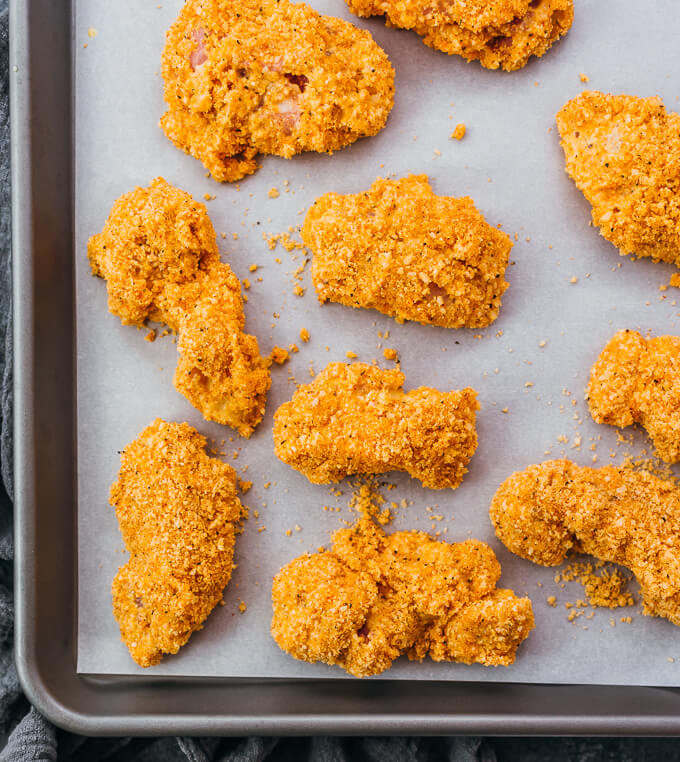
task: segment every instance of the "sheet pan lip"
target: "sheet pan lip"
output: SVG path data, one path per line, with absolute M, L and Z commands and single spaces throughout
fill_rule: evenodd
M 50 686 L 41 670 L 36 638 L 35 599 L 36 595 L 35 554 L 37 507 L 32 480 L 35 466 L 32 457 L 36 423 L 32 406 L 34 345 L 32 295 L 34 258 L 31 243 L 33 216 L 30 173 L 21 171 L 31 160 L 31 131 L 29 10 L 32 2 L 10 0 L 10 80 L 12 184 L 14 350 L 15 440 L 16 666 L 22 686 L 32 705 L 57 725 L 75 732 L 93 735 L 131 734 L 138 735 L 179 734 L 232 735 L 246 734 L 313 734 L 330 733 L 352 735 L 376 733 L 427 734 L 475 733 L 513 735 L 669 735 L 680 734 L 680 712 L 618 714 L 536 712 L 520 714 L 504 712 L 419 714 L 416 707 L 413 712 L 385 712 L 377 714 L 318 712 L 304 715 L 291 712 L 256 715 L 166 713 L 124 714 L 88 714 L 80 710 L 62 693 Z M 68 679 L 83 689 L 106 691 L 106 683 L 125 689 L 126 684 L 148 687 L 157 681 L 152 677 L 94 679 L 76 674 L 73 652 L 68 667 Z M 273 688 L 280 683 L 336 684 L 325 680 L 294 681 L 286 680 L 233 681 L 216 678 L 203 679 L 158 677 L 158 682 L 172 685 L 209 682 L 237 691 L 242 684 L 267 683 Z M 598 691 L 599 686 L 548 686 L 501 684 L 497 690 L 546 688 L 563 697 L 579 687 L 585 692 Z M 649 700 L 660 693 L 671 693 L 680 704 L 680 690 L 664 688 L 618 688 L 630 695 L 633 707 L 635 698 Z M 72 2 L 66 1 L 60 7 L 70 16 Z M 484 683 L 485 689 L 494 690 L 494 683 Z M 390 680 L 380 683 L 389 689 Z M 18 66 L 18 77 L 12 70 Z
M 33 302 L 32 295 L 34 259 L 30 233 L 33 223 L 33 211 L 29 173 L 23 171 L 31 162 L 31 95 L 29 87 L 31 80 L 29 25 L 30 4 L 17 0 L 9 0 L 9 52 L 11 163 L 12 208 L 11 212 L 12 232 L 11 259 L 12 264 L 13 358 L 14 450 L 15 638 L 15 664 L 20 684 L 28 699 L 39 712 L 62 727 L 78 727 L 75 717 L 48 688 L 38 670 L 33 638 L 35 625 L 33 588 L 35 583 L 33 553 L 35 541 L 36 501 L 31 478 L 35 465 L 29 454 L 33 449 L 35 422 L 31 403 L 34 391 L 33 366 Z M 71 14 L 71 1 L 67 0 L 63 6 L 65 13 Z
M 26 401 L 32 388 L 31 359 L 31 341 L 24 341 L 26 325 L 31 336 L 32 313 L 17 297 L 31 281 L 31 256 L 19 257 L 19 251 L 24 249 L 23 242 L 31 216 L 27 211 L 30 201 L 28 190 L 18 169 L 26 163 L 28 149 L 24 135 L 30 121 L 30 110 L 27 104 L 28 92 L 23 80 L 25 69 L 29 59 L 27 55 L 27 8 L 18 0 L 9 0 L 9 55 L 12 212 L 12 285 L 13 339 L 14 462 L 15 622 L 15 662 L 21 686 L 29 699 L 40 711 L 48 716 L 52 714 L 41 699 L 44 692 L 33 674 L 28 658 L 30 606 L 27 592 L 32 576 L 26 549 L 32 541 L 32 512 L 29 507 L 34 501 L 25 471 L 28 466 L 25 455 L 29 449 L 32 421 L 26 421 L 27 409 Z

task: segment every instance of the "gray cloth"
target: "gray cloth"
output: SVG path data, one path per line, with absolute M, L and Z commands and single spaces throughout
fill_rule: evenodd
M 0 762 L 53 762 L 58 759 L 70 762 L 122 762 L 128 760 L 135 762 L 304 762 L 490 762 L 509 760 L 567 762 L 578 760 L 582 762 L 663 762 L 680 761 L 680 750 L 675 742 L 666 740 L 548 739 L 398 738 L 229 738 L 92 739 L 75 735 L 58 730 L 27 703 L 21 692 L 13 660 L 12 541 L 12 358 L 10 260 L 10 210 L 8 92 L 8 0 L 0 0 L 0 472 L 3 480 L 0 486 L 0 747 L 4 741 Z

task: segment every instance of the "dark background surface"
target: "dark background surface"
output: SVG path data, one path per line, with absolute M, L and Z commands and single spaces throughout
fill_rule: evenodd
M 8 0 L 0 0 L 0 414 L 0 462 L 2 477 L 0 485 L 0 749 L 0 760 L 83 760 L 133 761 L 175 760 L 240 762 L 318 760 L 326 762 L 351 762 L 363 760 L 386 762 L 428 762 L 436 760 L 455 762 L 485 762 L 518 760 L 533 762 L 545 760 L 595 762 L 614 760 L 650 762 L 680 760 L 680 742 L 673 739 L 503 738 L 381 738 L 196 739 L 182 738 L 141 739 L 90 739 L 59 731 L 32 709 L 21 692 L 13 662 L 13 603 L 12 483 L 11 310 L 10 214 L 8 68 Z

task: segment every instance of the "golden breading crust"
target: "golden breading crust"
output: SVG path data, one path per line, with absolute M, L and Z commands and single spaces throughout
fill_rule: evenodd
M 330 363 L 310 384 L 300 386 L 290 401 L 281 405 L 275 413 L 273 434 L 276 456 L 315 483 L 335 482 L 350 474 L 375 474 L 395 470 L 405 471 L 429 488 L 459 487 L 478 442 L 475 426 L 476 412 L 479 408 L 475 390 L 469 387 L 459 391 L 442 392 L 424 386 L 405 394 L 403 390 L 404 376 L 398 369 L 383 370 L 367 364 Z
M 621 427 L 639 423 L 648 431 L 661 458 L 670 463 L 680 462 L 680 337 L 668 336 L 646 339 L 636 331 L 622 330 L 617 333 L 606 346 L 593 366 L 586 394 L 594 421 Z
M 347 0 L 351 11 L 363 17 L 385 14 L 388 26 L 413 30 L 424 38 L 423 42 L 429 46 L 447 53 L 459 55 L 470 61 L 479 60 L 482 66 L 491 69 L 517 70 L 525 65 L 532 56 L 539 57 L 546 53 L 557 39 L 566 34 L 573 22 L 573 0 Z
M 377 674 L 389 668 L 394 660 L 405 652 L 411 660 L 422 660 L 428 653 L 433 660 L 508 666 L 513 663 L 518 646 L 535 626 L 530 599 L 517 597 L 511 590 L 495 589 L 502 570 L 491 548 L 475 539 L 456 544 L 435 541 L 423 532 L 398 532 L 388 536 L 365 516 L 352 528 L 334 533 L 332 551 L 301 556 L 285 566 L 274 578 L 272 594 L 274 612 L 270 631 L 280 648 L 299 660 L 339 665 L 357 678 Z
M 374 308 L 401 321 L 410 320 L 447 327 L 484 327 L 496 320 L 501 304 L 501 297 L 508 285 L 504 278 L 512 243 L 506 234 L 488 225 L 469 198 L 440 197 L 433 193 L 426 175 L 410 176 L 400 180 L 377 179 L 367 192 L 354 195 L 327 194 L 317 199 L 308 212 L 302 231 L 303 242 L 313 251 L 312 275 L 319 301 L 332 301 L 353 307 Z
M 680 626 L 680 489 L 670 482 L 662 480 L 645 471 L 635 471 L 629 468 L 609 466 L 598 469 L 578 466 L 567 460 L 556 460 L 534 465 L 509 477 L 500 487 L 492 500 L 490 515 L 498 537 L 513 553 L 539 564 L 549 566 L 560 564 L 570 550 L 591 554 L 603 560 L 627 566 L 639 580 L 647 614 L 663 617 Z
M 616 246 L 622 254 L 635 254 L 680 265 L 680 114 L 666 112 L 660 98 L 643 98 L 625 95 L 616 96 L 587 90 L 565 104 L 555 117 L 566 159 L 566 170 L 592 206 L 592 219 L 604 237 Z
M 215 233 L 204 205 L 159 177 L 147 189 L 139 188 L 122 196 L 115 202 L 102 233 L 91 237 L 88 243 L 88 253 L 93 273 L 106 279 L 110 311 L 121 318 L 123 324 L 141 326 L 147 319 L 165 323 L 179 333 L 178 348 L 180 356 L 174 379 L 175 386 L 207 419 L 232 426 L 247 438 L 263 416 L 267 391 L 270 386 L 269 361 L 260 356 L 256 337 L 243 333 L 245 323 L 240 283 L 228 265 L 220 262 Z
M 331 152 L 381 130 L 393 105 L 394 71 L 384 51 L 373 40 L 370 34 L 340 19 L 320 15 L 306 4 L 277 0 L 188 0 L 168 32 L 162 59 L 162 72 L 165 84 L 164 96 L 169 108 L 160 121 L 165 134 L 177 146 L 200 160 L 218 181 L 234 181 L 254 172 L 258 167 L 254 157 L 259 153 L 290 157 L 303 151 Z
M 121 631 L 121 636 L 135 661 L 143 668 L 158 664 L 165 653 L 174 654 L 203 623 L 220 599 L 232 573 L 236 524 L 241 519 L 242 507 L 236 493 L 236 472 L 228 465 L 205 454 L 205 437 L 187 424 L 168 423 L 156 418 L 121 454 L 121 467 L 117 482 L 112 485 L 110 496 L 130 559 L 118 572 L 112 584 L 113 610 Z

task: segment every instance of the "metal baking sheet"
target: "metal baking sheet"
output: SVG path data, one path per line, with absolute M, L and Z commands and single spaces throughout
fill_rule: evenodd
M 17 662 L 24 689 L 38 708 L 62 726 L 88 733 L 266 733 L 371 732 L 602 733 L 669 734 L 677 731 L 678 693 L 672 689 L 591 687 L 414 681 L 176 679 L 159 675 L 89 677 L 76 673 L 75 520 L 74 478 L 92 452 L 75 453 L 73 424 L 76 408 L 70 359 L 73 353 L 71 264 L 74 250 L 71 222 L 71 85 L 68 55 L 73 40 L 76 48 L 87 42 L 77 21 L 72 39 L 68 7 L 39 0 L 30 4 L 14 3 L 12 10 L 12 84 L 16 367 L 17 603 Z M 638 263 L 627 288 L 610 281 L 620 310 L 646 288 L 650 294 L 650 320 L 640 324 L 658 330 L 652 319 L 655 288 L 669 276 L 667 268 Z M 528 310 L 524 328 L 545 315 L 544 323 L 557 320 L 556 307 L 535 288 L 524 287 L 516 269 L 505 303 L 507 311 L 514 288 L 514 307 Z M 428 170 L 439 193 L 471 193 L 491 221 L 503 221 L 510 233 L 520 225 L 503 212 L 501 193 L 495 199 L 437 182 L 451 173 Z M 604 276 L 619 263 L 615 254 L 596 237 L 567 255 L 587 258 L 590 275 Z M 433 359 L 423 350 L 408 362 L 406 344 L 391 326 L 410 386 L 429 379 L 429 373 L 417 378 L 418 366 Z M 587 208 L 566 184 L 557 200 L 587 223 Z M 358 346 L 361 334 L 353 330 L 349 347 L 367 359 L 379 350 Z M 449 539 L 462 520 L 463 490 L 455 494 L 457 511 L 449 527 Z M 467 349 L 491 344 L 491 334 L 482 340 L 466 335 L 455 338 Z M 541 264 L 545 246 L 529 251 L 532 266 Z M 168 178 L 197 194 L 202 189 L 163 171 Z M 545 210 L 539 203 L 528 216 L 544 225 Z M 511 453 L 507 472 L 530 461 Z M 502 169 L 503 155 L 488 154 L 495 173 Z M 449 378 L 464 370 L 460 355 L 448 370 Z M 315 544 L 305 525 L 301 536 L 310 548 Z M 413 504 L 404 514 L 422 513 L 423 502 Z M 257 332 L 257 314 L 248 312 L 249 327 Z M 509 578 L 507 564 L 503 581 L 521 591 L 521 585 Z M 565 220 L 555 229 L 567 236 L 571 223 Z M 542 456 L 539 444 L 528 454 L 538 461 Z M 369 23 L 378 36 L 395 34 Z M 593 86 L 607 87 L 593 80 L 594 63 L 587 68 Z M 573 336 L 570 351 L 579 351 L 579 336 Z M 456 76 L 467 77 L 469 68 L 457 66 Z M 536 244 L 539 235 L 535 225 L 528 234 Z M 374 330 L 388 328 L 377 315 Z M 303 378 L 309 356 L 295 375 Z M 597 269 L 597 261 L 609 257 L 608 266 Z M 563 371 L 562 383 L 572 382 L 568 369 Z M 292 179 L 287 163 L 280 177 Z M 486 85 L 493 83 L 486 72 L 480 72 Z M 516 389 L 511 401 L 522 406 Z M 663 329 L 672 331 L 672 314 Z M 531 268 L 524 268 L 523 277 L 531 278 Z M 557 246 L 555 232 L 547 245 Z M 474 124 L 466 113 L 461 121 Z M 623 275 L 634 265 L 624 264 Z
M 215 183 L 201 164 L 174 148 L 157 127 L 164 108 L 159 63 L 165 32 L 182 6 L 181 0 L 128 4 L 126 13 L 105 0 L 78 0 L 75 19 L 76 75 L 76 306 L 78 343 L 79 671 L 94 674 L 137 674 L 111 612 L 110 583 L 125 557 L 108 490 L 119 469 L 119 451 L 156 417 L 187 421 L 209 437 L 254 486 L 244 499 L 252 511 L 236 549 L 237 570 L 219 607 L 184 649 L 152 670 L 160 675 L 249 677 L 347 677 L 340 669 L 295 661 L 276 646 L 269 633 L 271 578 L 290 559 L 328 543 L 331 532 L 353 518 L 347 507 L 350 482 L 341 483 L 342 498 L 293 471 L 273 456 L 272 412 L 316 371 L 354 351 L 362 361 L 380 360 L 385 345 L 398 349 L 408 388 L 426 384 L 445 389 L 475 386 L 482 406 L 478 425 L 480 444 L 461 488 L 435 492 L 402 474 L 386 477 L 395 486 L 388 498 L 410 504 L 397 510 L 393 527 L 440 531 L 444 539 L 461 540 L 471 536 L 490 543 L 502 561 L 502 584 L 533 598 L 537 626 L 509 669 L 401 660 L 388 672 L 391 679 L 556 682 L 680 685 L 680 640 L 673 624 L 641 616 L 640 610 L 601 610 L 568 623 L 565 605 L 584 598 L 583 590 L 563 589 L 553 581 L 554 573 L 514 557 L 496 540 L 487 514 L 492 493 L 511 471 L 565 452 L 579 463 L 610 462 L 617 432 L 592 422 L 582 398 L 590 365 L 614 331 L 624 327 L 670 334 L 680 327 L 673 293 L 658 292 L 673 268 L 624 259 L 588 225 L 588 205 L 565 174 L 553 114 L 567 99 L 585 88 L 579 74 L 588 74 L 590 88 L 662 95 L 673 108 L 677 84 L 658 75 L 669 72 L 673 43 L 645 46 L 646 67 L 633 55 L 623 63 L 613 29 L 606 45 L 596 45 L 609 12 L 606 3 L 578 3 L 575 27 L 547 56 L 513 75 L 492 72 L 426 48 L 416 35 L 388 29 L 379 21 L 356 21 L 340 0 L 315 0 L 313 7 L 368 27 L 391 58 L 396 71 L 396 105 L 383 132 L 331 156 L 308 154 L 290 160 L 263 157 L 261 170 L 237 185 Z M 171 336 L 151 343 L 106 311 L 105 283 L 92 277 L 85 253 L 88 236 L 100 230 L 115 197 L 160 175 L 207 202 L 224 258 L 241 278 L 249 277 L 246 329 L 258 335 L 263 351 L 295 342 L 301 348 L 286 367 L 273 368 L 266 418 L 247 442 L 226 427 L 208 423 L 171 387 L 177 349 Z M 500 318 L 486 330 L 450 330 L 397 322 L 373 311 L 318 304 L 306 270 L 303 276 L 304 297 L 295 297 L 293 271 L 303 263 L 304 252 L 269 247 L 263 237 L 297 227 L 314 198 L 327 191 L 360 192 L 379 175 L 402 176 L 427 172 L 437 194 L 472 197 L 490 222 L 516 237 Z M 642 39 L 657 40 L 667 23 L 661 13 L 648 14 L 631 0 L 618 5 L 622 28 L 645 28 Z M 458 121 L 469 125 L 461 142 L 449 137 Z M 298 339 L 302 326 L 311 331 L 308 345 Z M 647 443 L 641 434 L 631 448 L 634 452 Z M 550 607 L 545 598 L 555 595 L 559 605 Z

